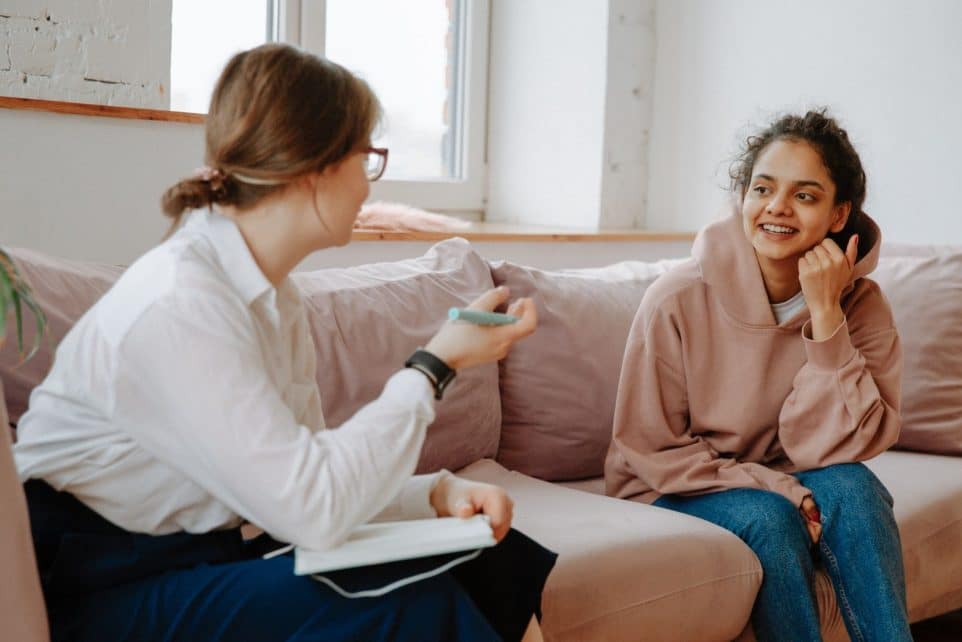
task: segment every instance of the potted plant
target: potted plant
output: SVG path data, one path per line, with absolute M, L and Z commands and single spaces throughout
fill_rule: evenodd
M 22 277 L 9 254 L 0 247 L 0 348 L 8 339 L 15 340 L 21 363 L 32 357 L 38 349 L 47 324 L 45 315 L 34 299 L 29 285 Z M 36 330 L 32 344 L 28 347 L 24 345 L 23 337 L 24 319 L 24 307 L 28 308 L 32 314 Z M 9 424 L 4 400 L 2 380 L 0 380 L 0 428 L 4 429 Z M 10 324 L 11 317 L 14 323 Z

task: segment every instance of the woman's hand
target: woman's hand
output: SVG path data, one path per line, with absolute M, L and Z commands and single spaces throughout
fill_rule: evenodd
M 508 309 L 507 313 L 519 317 L 518 321 L 512 324 L 500 326 L 481 326 L 461 321 L 447 321 L 424 348 L 455 370 L 499 360 L 505 357 L 514 343 L 518 340 L 532 333 L 537 326 L 537 313 L 533 301 L 528 298 L 517 299 Z M 469 307 L 477 310 L 492 311 L 507 300 L 510 294 L 507 288 L 502 286 L 488 291 L 472 303 Z
M 798 262 L 800 284 L 812 317 L 812 338 L 817 341 L 828 339 L 845 319 L 840 303 L 841 292 L 851 280 L 857 256 L 858 235 L 851 235 L 845 254 L 834 241 L 828 238 L 805 254 Z
M 504 489 L 494 485 L 471 481 L 444 473 L 430 494 L 430 503 L 440 517 L 453 516 L 465 518 L 481 513 L 488 516 L 495 539 L 500 542 L 510 529 L 513 513 L 513 503 Z
M 821 519 L 820 512 L 815 502 L 811 496 L 807 496 L 802 502 L 800 509 L 806 521 L 806 525 L 810 536 L 815 545 L 819 542 L 822 531 Z

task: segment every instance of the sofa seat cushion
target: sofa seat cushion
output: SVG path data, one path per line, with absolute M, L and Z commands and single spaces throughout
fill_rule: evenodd
M 482 460 L 458 472 L 461 476 L 506 487 L 514 502 L 514 526 L 560 555 L 544 591 L 542 629 L 548 642 L 644 639 L 667 641 L 718 641 L 734 639 L 745 627 L 762 575 L 756 557 L 732 534 L 706 522 L 647 505 L 585 493 L 509 471 L 493 461 Z
M 889 451 L 866 463 L 889 490 L 895 500 L 894 509 L 901 536 L 906 579 L 909 616 L 913 622 L 945 613 L 962 607 L 962 457 L 958 457 L 899 451 Z
M 889 451 L 866 463 L 892 494 L 895 505 L 894 509 L 901 536 L 910 621 L 915 622 L 942 614 L 962 607 L 962 458 L 901 451 Z M 819 572 L 816 588 L 822 622 L 823 638 L 828 641 L 848 640 L 838 608 L 831 582 L 823 572 Z M 603 478 L 566 483 L 564 486 L 590 493 L 604 494 Z M 747 631 L 738 641 L 744 642 L 755 639 Z

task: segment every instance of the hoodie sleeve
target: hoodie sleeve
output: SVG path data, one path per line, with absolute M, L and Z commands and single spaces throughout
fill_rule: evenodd
M 899 435 L 901 424 L 899 412 L 902 363 L 901 345 L 888 304 L 875 284 L 870 285 L 857 297 L 846 312 L 846 319 L 830 337 L 821 341 L 811 340 L 810 320 L 801 328 L 808 360 L 794 378 L 792 391 L 784 403 L 779 416 L 779 438 L 788 456 L 799 469 L 811 469 L 835 464 L 870 459 L 894 445 Z
M 633 495 L 632 475 L 660 494 L 702 494 L 737 488 L 752 488 L 779 493 L 797 507 L 811 492 L 794 477 L 757 463 L 743 463 L 729 457 L 722 457 L 703 437 L 692 435 L 689 429 L 686 379 L 683 366 L 681 337 L 669 313 L 659 310 L 653 312 L 651 322 L 647 323 L 643 303 L 628 339 L 615 408 L 612 462 L 607 481 L 609 494 L 622 497 Z

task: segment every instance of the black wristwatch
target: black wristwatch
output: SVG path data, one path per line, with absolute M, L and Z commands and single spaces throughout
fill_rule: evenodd
M 441 400 L 445 389 L 456 376 L 456 371 L 448 366 L 445 362 L 426 350 L 419 348 L 412 354 L 404 364 L 406 368 L 412 368 L 421 372 L 428 378 L 434 388 L 436 400 Z

